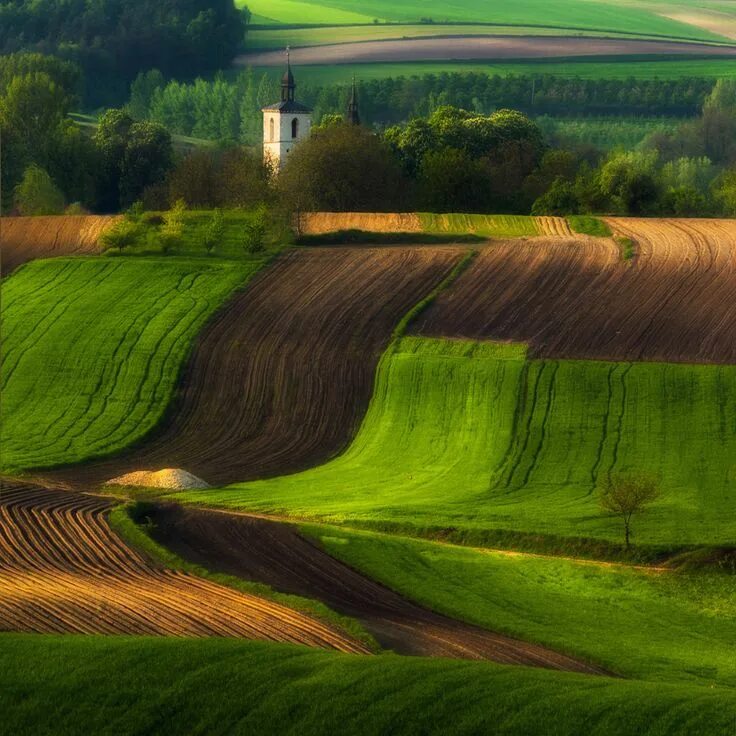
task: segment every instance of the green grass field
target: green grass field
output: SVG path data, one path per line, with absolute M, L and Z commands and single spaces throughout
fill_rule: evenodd
M 304 524 L 303 531 L 320 542 L 327 552 L 425 606 L 480 626 L 542 644 L 601 665 L 614 672 L 633 678 L 736 687 L 736 661 L 731 650 L 736 637 L 736 608 L 732 576 L 716 573 L 695 575 L 637 569 L 621 565 L 606 565 L 524 554 L 483 551 L 380 534 Z
M 243 734 L 266 733 L 315 735 L 320 734 L 468 734 L 489 733 L 522 736 L 558 734 L 594 736 L 647 734 L 651 736 L 731 736 L 736 715 L 736 694 L 732 689 L 599 678 L 479 662 L 390 656 L 366 657 L 335 654 L 294 646 L 222 640 L 185 640 L 119 637 L 67 637 L 0 634 L 0 707 L 3 713 L 0 733 L 16 736 L 111 734 Z
M 667 37 L 713 40 L 724 40 L 720 34 L 699 26 L 665 17 L 664 13 L 672 13 L 671 5 L 633 0 L 622 3 L 600 0 L 564 0 L 551 4 L 542 0 L 521 0 L 511 3 L 494 0 L 487 2 L 480 0 L 460 0 L 452 5 L 442 4 L 436 1 L 404 0 L 398 3 L 387 0 L 331 0 L 323 2 L 307 2 L 303 0 L 248 0 L 247 5 L 254 15 L 253 22 L 267 24 L 352 24 L 380 22 L 416 23 L 424 19 L 430 19 L 434 22 L 487 23 L 511 25 L 552 27 L 571 30 L 591 30 L 638 34 L 654 34 Z M 701 8 L 691 0 L 679 4 L 691 9 Z
M 369 523 L 384 528 L 426 529 L 455 528 L 468 531 L 470 541 L 484 538 L 494 544 L 504 531 L 621 541 L 621 522 L 600 512 L 596 489 L 609 472 L 646 472 L 659 478 L 664 496 L 635 523 L 635 544 L 671 548 L 683 545 L 731 543 L 736 533 L 732 486 L 736 471 L 736 438 L 732 430 L 736 413 L 736 367 L 585 361 L 525 360 L 524 346 L 406 338 L 381 361 L 372 402 L 356 439 L 343 455 L 320 467 L 295 475 L 235 485 L 223 489 L 177 493 L 182 501 L 293 515 L 299 518 Z
M 261 265 L 262 261 L 238 262 L 211 259 L 153 258 L 108 258 L 55 258 L 26 264 L 3 284 L 3 344 L 2 381 L 3 413 L 0 466 L 5 472 L 79 461 L 117 451 L 139 439 L 159 421 L 172 395 L 179 372 L 194 337 L 214 310 Z

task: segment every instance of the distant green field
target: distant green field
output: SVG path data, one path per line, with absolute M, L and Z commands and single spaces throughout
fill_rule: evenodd
M 589 79 L 677 79 L 691 77 L 720 78 L 736 78 L 736 59 L 682 59 L 672 60 L 662 59 L 619 57 L 619 59 L 601 59 L 594 61 L 574 60 L 500 63 L 496 62 L 422 62 L 300 66 L 298 72 L 298 83 L 318 86 L 350 82 L 353 74 L 361 81 L 389 78 L 419 76 L 431 74 L 474 72 L 492 75 L 551 75 Z M 258 76 L 267 73 L 275 78 L 280 76 L 281 71 L 274 67 L 253 67 Z
M 289 45 L 293 47 L 301 47 L 376 40 L 389 40 L 407 38 L 460 35 L 476 36 L 483 35 L 495 35 L 512 36 L 523 35 L 546 36 L 559 36 L 563 31 L 553 27 L 470 24 L 392 24 L 343 25 L 338 28 L 332 26 L 255 28 L 249 31 L 247 45 L 248 50 L 282 49 Z M 613 37 L 642 38 L 652 38 L 644 33 L 618 33 L 609 31 L 604 35 Z M 574 32 L 574 36 L 601 36 L 601 32 L 592 30 L 580 30 Z
M 552 27 L 567 29 L 610 31 L 639 34 L 644 33 L 672 37 L 710 40 L 723 38 L 720 34 L 694 24 L 682 22 L 665 17 L 663 13 L 672 14 L 672 5 L 632 0 L 622 3 L 603 0 L 563 0 L 553 3 L 542 0 L 521 0 L 511 3 L 500 0 L 459 0 L 451 5 L 441 3 L 436 0 L 403 0 L 397 3 L 386 0 L 329 0 L 308 2 L 304 0 L 248 0 L 246 4 L 253 14 L 255 23 L 316 24 L 353 24 L 377 21 L 416 23 L 424 19 L 430 19 L 434 22 L 487 23 Z M 699 7 L 688 1 L 679 4 L 692 8 Z
M 328 521 L 356 521 L 388 527 L 513 531 L 621 541 L 620 521 L 601 513 L 596 498 L 596 487 L 611 472 L 645 472 L 659 477 L 664 494 L 661 500 L 635 523 L 635 543 L 670 547 L 702 543 L 731 543 L 736 535 L 736 518 L 731 491 L 736 474 L 736 367 L 585 361 L 525 360 L 524 346 L 449 340 L 405 338 L 381 362 L 371 405 L 356 439 L 343 455 L 321 467 L 293 475 L 230 486 L 224 489 L 176 494 L 183 501 L 286 514 Z
M 640 679 L 685 682 L 736 687 L 736 661 L 732 649 L 736 636 L 736 599 L 733 595 L 733 577 L 723 574 L 688 574 L 646 571 L 620 565 L 602 565 L 557 558 L 512 553 L 488 552 L 388 535 L 303 524 L 303 530 L 320 542 L 327 552 L 421 604 L 461 620 L 547 646 L 601 664 L 612 671 Z
M 203 259 L 157 258 L 60 258 L 26 264 L 3 284 L 2 433 L 0 440 L 2 469 L 6 471 L 76 462 L 116 451 L 140 438 L 161 419 L 194 336 L 214 310 L 261 265 L 261 261 L 237 262 Z
M 216 639 L 183 640 L 156 638 L 19 635 L 0 634 L 0 734 L 51 734 L 62 736 L 97 734 L 133 735 L 206 734 L 228 736 L 272 733 L 316 735 L 418 734 L 469 735 L 488 733 L 522 736 L 562 734 L 635 736 L 732 736 L 736 711 L 736 693 L 731 689 L 591 677 L 483 662 L 391 656 L 352 656 L 311 650 L 306 647 Z

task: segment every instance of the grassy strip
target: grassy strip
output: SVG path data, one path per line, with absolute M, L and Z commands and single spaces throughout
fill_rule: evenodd
M 463 272 L 469 267 L 473 260 L 477 255 L 477 250 L 469 249 L 465 254 L 456 264 L 447 276 L 428 294 L 410 310 L 404 316 L 392 332 L 392 340 L 397 340 L 405 334 L 410 324 L 414 320 L 436 300 L 438 296 L 452 284 L 458 277 Z
M 456 213 L 438 214 L 434 213 L 417 213 L 423 230 L 429 233 L 475 234 L 480 236 L 504 238 L 541 235 L 536 218 L 529 216 L 503 215 L 491 215 Z
M 422 244 L 431 245 L 461 243 L 475 243 L 485 241 L 483 237 L 472 234 L 449 234 L 406 232 L 398 232 L 386 233 L 366 231 L 357 229 L 348 229 L 326 233 L 301 235 L 296 240 L 297 245 L 330 245 L 377 244 Z
M 602 220 L 596 217 L 585 215 L 572 215 L 567 218 L 569 224 L 572 230 L 577 233 L 598 237 L 610 237 L 612 233 L 608 225 Z
M 601 664 L 612 671 L 643 679 L 697 683 L 702 685 L 736 687 L 736 659 L 731 646 L 736 636 L 736 599 L 733 595 L 734 576 L 702 572 L 693 575 L 514 553 L 491 552 L 327 526 L 301 525 L 302 531 L 319 542 L 326 552 L 411 599 L 451 617 L 540 644 Z
M 466 736 L 489 733 L 507 736 L 609 736 L 693 736 L 732 736 L 736 705 L 736 693 L 729 689 L 592 677 L 532 668 L 507 666 L 486 662 L 389 656 L 364 657 L 314 650 L 301 646 L 235 640 L 0 634 L 0 706 L 3 734 L 52 734 L 56 736 L 202 734 L 223 735 L 280 734 L 367 736 L 372 734 Z
M 624 236 L 616 236 L 615 239 L 620 249 L 622 261 L 632 262 L 636 254 L 636 247 L 633 240 Z
M 152 525 L 150 519 L 147 515 L 150 505 L 139 501 L 114 507 L 109 515 L 109 524 L 127 544 L 167 568 L 187 573 L 242 592 L 270 600 L 318 619 L 329 625 L 346 633 L 367 646 L 374 652 L 380 652 L 381 648 L 372 636 L 354 619 L 337 613 L 319 601 L 295 595 L 281 593 L 264 584 L 248 581 L 233 575 L 213 572 L 199 565 L 187 561 L 157 542 L 151 537 Z

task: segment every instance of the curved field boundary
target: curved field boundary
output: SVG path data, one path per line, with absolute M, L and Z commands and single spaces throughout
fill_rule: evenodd
M 100 482 L 133 470 L 181 467 L 214 485 L 304 469 L 338 454 L 353 438 L 370 399 L 377 364 L 400 318 L 450 272 L 464 252 L 457 248 L 380 248 L 305 249 L 286 253 L 259 275 L 220 312 L 201 336 L 181 382 L 180 396 L 159 431 L 139 449 L 106 461 L 54 472 L 55 479 L 79 482 Z
M 622 260 L 617 244 L 611 239 L 595 238 L 500 243 L 481 250 L 471 267 L 415 322 L 414 331 L 419 335 L 519 341 L 528 344 L 531 356 L 546 357 L 736 364 L 736 221 L 625 219 L 608 219 L 614 233 L 633 239 L 637 256 L 630 262 Z
M 299 222 L 300 233 L 306 235 L 319 235 L 347 230 L 358 230 L 367 232 L 384 233 L 474 234 L 491 238 L 530 237 L 539 235 L 552 236 L 575 237 L 565 218 L 557 217 L 539 217 L 451 213 L 447 214 L 419 213 L 317 212 L 301 214 Z
M 3 324 L 2 377 L 3 421 L 0 427 L 1 461 L 6 472 L 78 462 L 120 451 L 143 436 L 159 421 L 174 393 L 178 375 L 196 335 L 213 312 L 261 265 L 257 262 L 243 263 L 205 259 L 155 258 L 84 258 L 49 259 L 30 263 L 3 283 Z
M 386 531 L 435 535 L 482 546 L 573 549 L 570 537 L 585 541 L 580 546 L 601 557 L 616 553 L 624 541 L 619 518 L 600 510 L 598 490 L 609 474 L 638 472 L 657 478 L 663 490 L 663 498 L 635 520 L 635 542 L 645 553 L 697 544 L 730 545 L 736 534 L 732 492 L 736 438 L 736 366 L 689 365 L 674 363 L 550 360 L 527 360 L 524 345 L 410 337 L 401 339 L 382 359 L 371 404 L 356 439 L 338 458 L 303 472 L 212 489 L 177 493 L 170 497 L 180 502 L 329 522 L 360 523 Z
M 505 636 L 440 615 L 413 603 L 334 558 L 300 535 L 292 526 L 261 518 L 188 508 L 167 504 L 157 508 L 153 515 L 155 538 L 185 558 L 208 567 L 266 584 L 281 591 L 320 599 L 333 609 L 360 620 L 382 645 L 402 654 L 491 660 L 506 664 L 526 665 L 593 674 L 606 674 L 602 669 L 543 647 Z
M 7 217 L 0 219 L 0 248 L 2 248 L 2 275 L 7 275 L 24 263 L 35 259 L 74 255 L 95 255 L 100 252 L 99 239 L 100 235 L 120 218 L 120 216 L 107 216 L 77 215 L 69 216 Z
M 21 484 L 12 486 L 4 485 L 0 497 L 0 630 L 20 632 L 242 637 L 303 644 L 349 652 L 366 652 L 362 645 L 302 614 L 275 603 L 228 589 L 184 573 L 156 568 L 122 542 L 109 527 L 104 516 L 111 506 L 106 500 Z
M 731 46 L 661 40 L 625 39 L 558 36 L 482 36 L 478 35 L 414 38 L 391 40 L 362 41 L 296 48 L 292 52 L 292 61 L 298 65 L 406 62 L 415 61 L 528 59 L 610 56 L 659 56 L 736 57 L 736 47 Z M 283 65 L 283 51 L 266 51 L 239 56 L 234 62 L 238 65 L 263 67 Z

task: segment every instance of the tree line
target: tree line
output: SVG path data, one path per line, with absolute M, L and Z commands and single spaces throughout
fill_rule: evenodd
M 57 55 L 78 63 L 85 72 L 85 100 L 92 105 L 118 103 L 125 99 L 130 83 L 140 71 L 157 68 L 168 76 L 184 78 L 226 67 L 243 45 L 249 13 L 236 8 L 232 0 L 137 0 L 130 2 L 115 0 L 3 0 L 0 4 L 0 55 L 27 50 Z
M 427 117 L 440 107 L 451 106 L 486 115 L 497 109 L 513 108 L 534 116 L 549 115 L 563 116 L 632 115 L 687 117 L 696 116 L 713 88 L 714 80 L 693 78 L 676 80 L 588 80 L 550 76 L 490 76 L 478 73 L 445 73 L 364 81 L 360 85 L 360 110 L 365 123 L 382 128 L 418 117 Z M 255 145 L 260 138 L 260 109 L 279 97 L 278 86 L 273 75 L 268 73 L 254 74 L 252 70 L 243 71 L 232 81 L 219 76 L 211 80 L 198 79 L 193 82 L 170 81 L 158 69 L 142 73 L 132 84 L 129 106 L 135 116 L 157 121 L 179 134 L 211 139 L 227 139 Z M 299 99 L 313 108 L 316 123 L 325 115 L 345 110 L 350 90 L 346 85 L 307 85 L 299 85 Z

